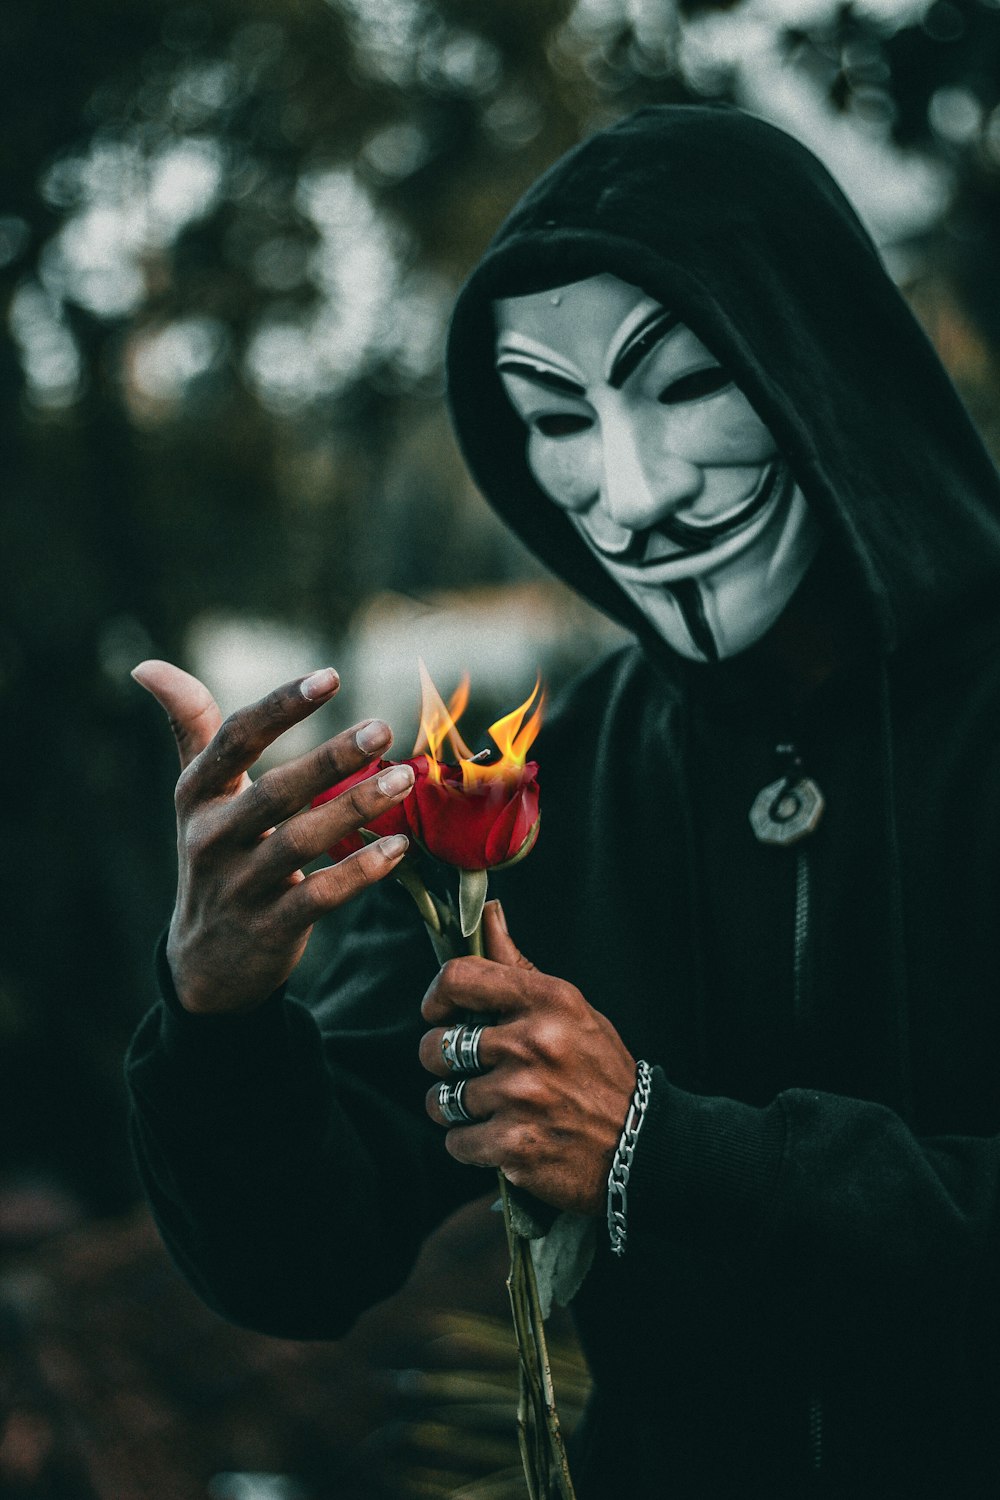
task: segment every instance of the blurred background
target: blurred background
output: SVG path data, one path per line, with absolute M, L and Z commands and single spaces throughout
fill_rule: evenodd
M 410 1288 L 339 1346 L 288 1346 L 228 1329 L 197 1305 L 171 1271 L 143 1212 L 124 1142 L 121 1061 L 131 1030 L 152 998 L 149 956 L 172 899 L 174 748 L 158 709 L 127 676 L 144 655 L 167 656 L 205 677 L 227 711 L 287 678 L 333 660 L 346 687 L 316 725 L 323 734 L 363 713 L 389 716 L 405 751 L 416 727 L 418 652 L 447 694 L 465 666 L 473 672 L 472 720 L 481 725 L 528 694 L 538 665 L 555 686 L 616 638 L 614 629 L 552 582 L 495 521 L 464 475 L 443 412 L 440 352 L 454 291 L 511 203 L 553 158 L 589 131 L 646 102 L 723 98 L 785 126 L 825 159 L 863 215 L 993 447 L 1000 451 L 1000 2 L 986 0 L 302 0 L 3 0 L 0 114 L 0 691 L 3 707 L 0 1022 L 0 1494 L 18 1496 L 267 1500 L 444 1495 L 511 1465 L 510 1363 L 496 1222 L 472 1210 L 431 1244 Z M 556 1329 L 562 1388 L 570 1422 L 586 1380 L 564 1327 Z M 517 1494 L 501 1478 L 468 1493 Z

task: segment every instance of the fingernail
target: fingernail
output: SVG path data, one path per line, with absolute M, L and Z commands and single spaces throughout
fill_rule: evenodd
M 411 766 L 401 764 L 392 767 L 377 777 L 376 783 L 380 791 L 387 796 L 396 795 L 411 787 L 415 778 Z
M 358 729 L 355 735 L 355 740 L 358 747 L 364 754 L 370 754 L 377 750 L 383 748 L 391 742 L 392 735 L 389 726 L 382 721 L 376 719 L 369 722 Z
M 310 701 L 314 701 L 330 695 L 339 685 L 340 681 L 339 675 L 334 668 L 326 668 L 315 672 L 303 679 L 300 685 L 300 689 L 304 697 Z
M 496 910 L 497 918 L 504 934 L 509 936 L 509 933 L 504 912 L 500 901 L 495 899 L 494 903 Z
M 394 860 L 403 855 L 409 846 L 409 840 L 405 835 L 395 834 L 379 840 L 379 847 L 384 857 L 388 860 Z

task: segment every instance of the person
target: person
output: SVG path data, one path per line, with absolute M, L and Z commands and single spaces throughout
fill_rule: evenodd
M 594 1221 L 595 1255 L 571 1307 L 595 1388 L 570 1458 L 580 1497 L 978 1496 L 995 1493 L 1000 1171 L 1000 617 L 1000 483 L 960 401 L 852 210 L 819 162 L 781 130 L 722 106 L 649 107 L 586 140 L 540 178 L 506 221 L 457 300 L 447 351 L 452 415 L 468 467 L 488 500 L 557 575 L 633 631 L 636 643 L 594 663 L 566 693 L 537 741 L 544 817 L 532 857 L 494 880 L 501 904 L 487 907 L 487 955 L 437 967 L 404 892 L 388 880 L 400 850 L 390 841 L 307 877 L 300 866 L 406 791 L 374 778 L 314 811 L 309 798 L 385 749 L 389 730 L 371 723 L 249 783 L 245 773 L 265 746 L 334 691 L 324 674 L 282 689 L 223 723 L 203 687 L 164 663 L 137 672 L 170 712 L 181 744 L 179 898 L 159 968 L 163 1000 L 138 1031 L 129 1063 L 137 1160 L 164 1238 L 196 1289 L 227 1316 L 284 1336 L 335 1337 L 404 1279 L 423 1239 L 453 1206 L 490 1189 L 481 1167 L 497 1166 L 542 1204 Z M 307 1007 L 283 988 L 319 913 L 337 929 L 336 956 Z M 478 1062 L 456 1111 L 441 1039 L 469 1011 L 486 1017 Z M 609 1182 L 631 1109 L 630 1171 L 606 1227 Z

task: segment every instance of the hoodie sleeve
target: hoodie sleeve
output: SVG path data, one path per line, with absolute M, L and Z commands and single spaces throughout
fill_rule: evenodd
M 458 1204 L 486 1190 L 482 1171 L 457 1165 L 444 1150 L 443 1135 L 423 1110 L 428 1078 L 417 1061 L 421 998 L 434 972 L 434 958 L 420 924 L 391 897 L 374 893 L 360 901 L 338 944 L 338 954 L 308 1007 L 279 992 L 253 1013 L 232 1017 L 191 1016 L 177 1001 L 162 946 L 157 959 L 162 1001 L 146 1016 L 133 1041 L 126 1067 L 131 1099 L 131 1135 L 139 1173 L 164 1240 L 184 1275 L 208 1304 L 233 1321 L 282 1337 L 340 1337 L 364 1309 L 402 1285 L 428 1232 Z
M 1000 1141 L 993 1138 L 918 1138 L 892 1110 L 877 1104 L 810 1090 L 788 1090 L 762 1109 L 727 1098 L 696 1096 L 672 1085 L 657 1067 L 649 1113 L 637 1148 L 629 1184 L 629 1227 L 642 1234 L 671 1235 L 696 1252 L 731 1258 L 814 1289 L 834 1308 L 895 1305 L 901 1314 L 965 1320 L 972 1305 L 982 1322 L 995 1326 L 998 1233 L 997 1204 L 1000 1181 Z

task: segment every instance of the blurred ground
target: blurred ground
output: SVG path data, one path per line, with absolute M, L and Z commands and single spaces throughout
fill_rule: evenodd
M 6 1500 L 430 1500 L 459 1493 L 482 1500 L 517 1500 L 524 1495 L 514 1430 L 515 1364 L 504 1286 L 506 1255 L 501 1224 L 485 1201 L 461 1211 L 429 1242 L 405 1289 L 361 1319 L 349 1336 L 338 1343 L 296 1343 L 259 1336 L 226 1324 L 196 1300 L 174 1271 L 144 1210 L 63 1233 L 29 1255 L 7 1248 L 0 1259 L 0 1491 Z M 565 1427 L 572 1429 L 585 1397 L 586 1375 L 564 1318 L 553 1322 L 554 1375 Z

